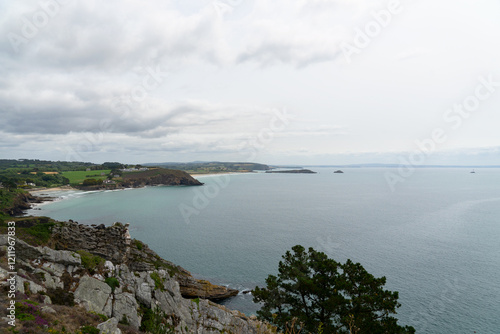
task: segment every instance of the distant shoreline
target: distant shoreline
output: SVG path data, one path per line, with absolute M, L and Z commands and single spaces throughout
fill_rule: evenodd
M 72 187 L 68 185 L 69 186 L 63 186 L 47 188 L 38 188 L 27 190 L 31 195 L 38 196 L 45 192 L 65 191 L 74 190 L 79 190 L 77 189 Z
M 89 190 L 83 190 L 67 185 L 63 186 L 44 188 L 38 188 L 26 190 L 33 196 L 34 196 L 41 202 L 37 203 L 31 203 L 31 208 L 25 211 L 33 210 L 42 205 L 59 200 L 64 197 L 58 196 L 52 197 L 50 193 L 70 191 L 79 191 L 86 192 Z M 232 172 L 210 173 L 194 173 L 189 175 L 195 176 L 202 177 L 209 177 L 233 175 L 252 173 L 255 173 L 251 171 L 244 171 L 240 172 Z M 134 187 L 128 188 L 106 189 L 101 189 L 102 191 L 111 190 L 115 191 L 131 189 L 139 189 Z

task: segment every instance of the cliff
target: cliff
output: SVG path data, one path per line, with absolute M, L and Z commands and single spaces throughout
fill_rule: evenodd
M 185 185 L 189 186 L 194 185 L 200 185 L 204 184 L 194 178 L 188 173 L 183 171 L 170 169 L 156 168 L 141 172 L 136 172 L 124 173 L 120 184 L 125 187 L 137 187 L 149 185 Z
M 75 186 L 81 190 L 95 190 L 110 189 L 133 188 L 148 186 L 155 186 L 159 185 L 172 186 L 198 186 L 203 184 L 186 172 L 178 170 L 159 168 L 152 168 L 146 171 L 134 172 L 124 172 L 121 178 L 113 179 L 113 183 L 109 184 L 105 183 L 87 186 L 83 185 Z
M 160 269 L 167 270 L 172 277 L 180 284 L 180 290 L 182 295 L 187 298 L 202 298 L 216 301 L 237 295 L 239 291 L 221 286 L 214 285 L 206 281 L 193 278 L 190 272 L 183 268 L 161 258 L 145 244 L 138 240 L 131 239 L 128 230 L 128 225 L 117 223 L 110 227 L 100 225 L 95 227 L 79 224 L 71 221 L 67 223 L 55 225 L 52 229 L 52 236 L 49 242 L 51 247 L 62 250 L 78 251 L 83 250 L 95 255 L 99 256 L 116 264 L 125 264 L 133 271 L 148 271 Z
M 117 223 L 111 227 L 98 226 L 94 228 L 73 223 L 57 223 L 44 221 L 43 226 L 36 225 L 30 226 L 26 222 L 18 226 L 19 235 L 30 231 L 50 231 L 50 237 L 44 239 L 44 246 L 33 246 L 18 239 L 16 246 L 16 266 L 17 314 L 26 314 L 17 320 L 16 329 L 30 328 L 31 332 L 44 333 L 58 333 L 62 328 L 75 332 L 83 327 L 82 323 L 100 329 L 100 333 L 133 333 L 150 332 L 153 327 L 164 326 L 172 333 L 275 333 L 275 329 L 253 317 L 248 317 L 237 311 L 232 311 L 207 299 L 186 299 L 182 289 L 183 279 L 189 281 L 190 274 L 186 270 L 162 259 L 140 241 L 130 239 L 127 227 Z M 0 284 L 7 289 L 10 284 L 6 261 L 2 260 L 0 264 Z M 8 244 L 6 235 L 0 235 L 0 252 L 5 254 Z M 202 288 L 209 284 L 208 292 L 213 286 L 209 282 L 193 280 Z M 6 310 L 6 301 L 0 301 L 2 312 Z M 195 295 L 203 297 L 197 289 Z M 80 327 L 75 327 L 79 321 Z
M 43 199 L 36 197 L 32 195 L 27 192 L 20 190 L 13 190 L 9 191 L 2 188 L 2 195 L 1 212 L 9 216 L 15 216 L 23 214 L 24 211 L 31 208 L 31 204 L 36 203 L 41 203 Z

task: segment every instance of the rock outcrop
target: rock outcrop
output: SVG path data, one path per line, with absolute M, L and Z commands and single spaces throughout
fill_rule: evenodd
M 123 175 L 120 184 L 125 187 L 140 187 L 150 185 L 187 185 L 185 186 L 200 185 L 204 184 L 194 178 L 188 173 L 183 171 L 170 169 L 156 168 L 141 172 L 137 172 L 127 173 Z
M 187 298 L 202 298 L 217 301 L 237 295 L 239 291 L 227 287 L 214 285 L 207 281 L 196 279 L 185 269 L 161 258 L 145 244 L 137 240 L 131 239 L 128 230 L 128 226 L 117 223 L 110 227 L 102 225 L 94 227 L 71 222 L 53 226 L 51 242 L 54 249 L 75 251 L 84 250 L 92 254 L 97 255 L 116 264 L 125 264 L 133 271 L 150 271 L 158 269 L 165 269 L 172 277 L 178 281 L 182 295 Z
M 47 302 L 71 304 L 75 303 L 89 311 L 97 313 L 110 318 L 96 327 L 103 333 L 116 334 L 122 333 L 117 326 L 118 322 L 127 324 L 132 328 L 141 329 L 147 319 L 151 320 L 151 313 L 161 312 L 163 319 L 167 319 L 168 326 L 176 333 L 200 333 L 204 334 L 221 333 L 276 333 L 275 329 L 266 323 L 259 321 L 254 317 L 248 317 L 237 311 L 233 311 L 205 299 L 187 299 L 183 297 L 178 280 L 172 276 L 168 269 L 155 269 L 142 271 L 132 270 L 125 261 L 108 261 L 101 267 L 101 271 L 93 274 L 82 264 L 82 258 L 79 254 L 66 250 L 55 250 L 44 247 L 34 247 L 18 239 L 19 250 L 17 257 L 18 274 L 16 277 L 18 289 L 21 293 L 37 294 Z M 121 260 L 121 250 L 116 251 L 100 252 L 110 258 Z M 6 235 L 0 235 L 0 250 L 5 251 L 7 244 Z M 8 271 L 0 268 L 0 277 L 7 277 Z M 101 244 L 95 240 L 88 240 L 95 248 Z M 115 226 L 116 231 L 125 226 Z M 110 235 L 114 235 L 115 231 L 111 230 Z M 8 284 L 3 280 L 0 284 Z M 112 249 L 114 244 L 107 247 Z
M 33 203 L 40 203 L 45 199 L 34 196 L 29 193 L 25 192 L 21 192 L 14 196 L 11 205 L 4 209 L 3 208 L 3 213 L 12 216 L 18 216 L 23 214 L 25 210 L 30 209 Z

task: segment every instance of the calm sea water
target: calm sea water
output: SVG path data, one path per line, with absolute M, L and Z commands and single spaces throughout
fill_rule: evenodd
M 40 206 L 41 210 L 32 210 L 30 214 L 45 215 L 61 220 L 71 219 L 88 224 L 111 224 L 116 221 L 131 224 L 132 237 L 142 240 L 163 257 L 189 270 L 196 276 L 242 290 L 262 286 L 268 274 L 275 274 L 282 254 L 297 244 L 323 251 L 338 261 L 344 261 L 348 258 L 361 263 L 374 276 L 387 276 L 387 289 L 399 291 L 401 306 L 398 316 L 402 324 L 413 325 L 419 333 L 500 333 L 500 169 L 481 169 L 472 174 L 466 169 L 421 169 L 391 191 L 383 175 L 392 169 L 345 169 L 345 174 L 333 174 L 333 169 L 313 168 L 319 174 L 271 174 L 257 173 L 226 176 L 198 177 L 206 185 L 202 187 L 151 187 L 139 189 L 88 193 L 73 192 L 61 194 L 67 199 Z M 229 307 L 253 314 L 257 308 L 250 294 L 242 294 L 226 302 Z

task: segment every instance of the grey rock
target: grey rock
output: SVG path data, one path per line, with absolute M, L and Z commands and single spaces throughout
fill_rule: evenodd
M 8 278 L 9 274 L 8 276 L 8 271 L 3 269 L 3 268 L 0 267 L 0 281 L 3 281 Z
M 114 318 L 111 318 L 105 322 L 98 324 L 96 328 L 100 330 L 99 334 L 121 334 L 121 329 L 117 328 L 118 322 L 117 318 L 112 317 Z
M 60 288 L 64 288 L 64 285 L 60 278 L 56 276 L 53 276 L 48 272 L 39 268 L 38 268 L 34 270 L 34 274 L 39 274 L 42 278 L 43 281 L 46 288 L 53 289 Z
M 34 294 L 36 294 L 42 291 L 46 293 L 46 288 L 32 281 L 19 276 L 16 276 L 16 290 L 20 292 L 21 293 L 26 293 L 30 292 Z M 25 286 L 29 289 L 29 291 L 26 291 Z
M 74 252 L 63 250 L 57 251 L 47 247 L 41 248 L 42 258 L 48 261 L 65 265 L 71 265 L 75 266 L 81 265 L 81 259 L 80 255 Z
M 75 301 L 89 311 L 92 311 L 103 314 L 109 317 L 112 315 L 112 303 L 111 288 L 107 284 L 89 276 L 83 276 L 80 280 L 79 286 L 74 293 Z
M 151 307 L 152 295 L 152 290 L 150 285 L 146 282 L 139 280 L 138 281 L 136 287 L 136 297 L 138 301 L 142 303 L 148 307 Z
M 46 270 L 49 274 L 57 277 L 61 277 L 64 273 L 66 271 L 66 267 L 64 265 L 57 263 L 49 262 L 45 262 L 42 266 L 44 270 Z
M 57 313 L 52 307 L 46 306 L 42 306 L 41 308 L 41 312 L 44 313 L 56 314 Z
M 43 303 L 48 305 L 52 304 L 51 298 L 50 297 L 46 295 L 45 297 L 44 295 L 44 298 Z
M 140 327 L 141 319 L 138 315 L 137 310 L 139 306 L 134 296 L 130 293 L 125 292 L 125 293 L 116 294 L 114 297 L 113 309 L 112 316 L 116 318 L 121 320 L 125 318 L 128 323 L 134 328 L 137 329 Z

